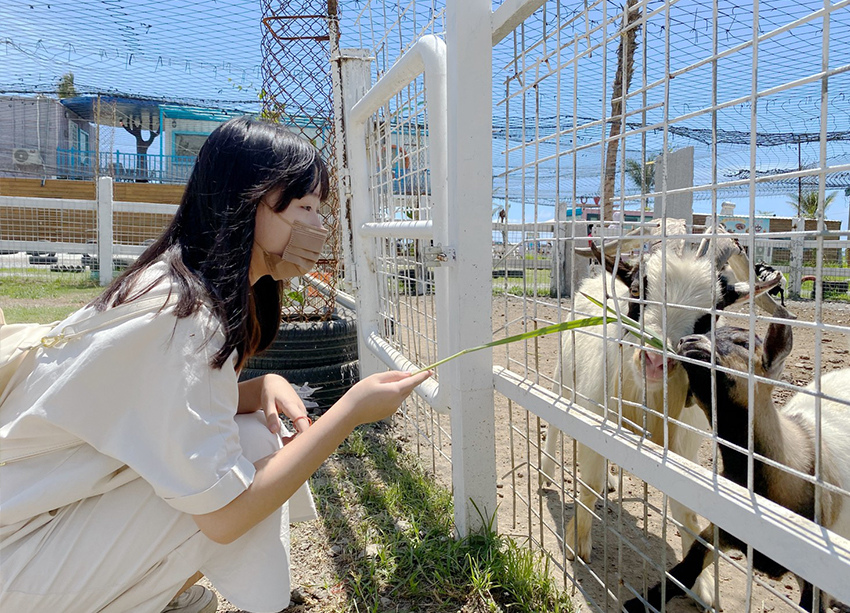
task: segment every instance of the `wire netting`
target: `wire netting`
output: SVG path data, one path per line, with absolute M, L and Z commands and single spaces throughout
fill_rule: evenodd
M 262 0 L 263 18 L 263 84 L 259 96 L 263 105 L 263 117 L 291 126 L 315 145 L 329 166 L 331 188 L 329 196 L 323 203 L 321 213 L 329 236 L 314 274 L 332 290 L 324 293 L 307 287 L 289 293 L 291 299 L 285 310 L 299 316 L 318 310 L 320 315 L 327 316 L 333 311 L 340 263 L 340 229 L 338 175 L 335 161 L 334 112 L 332 92 L 331 61 L 332 50 L 338 50 L 339 27 L 336 0 L 314 0 L 288 1 Z

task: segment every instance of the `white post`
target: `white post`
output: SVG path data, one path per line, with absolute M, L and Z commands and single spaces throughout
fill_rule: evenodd
M 105 286 L 112 282 L 113 270 L 113 182 L 111 177 L 106 176 L 97 178 L 97 217 L 98 241 L 99 285 Z
M 664 162 L 665 158 L 663 154 L 658 156 L 655 161 L 656 185 L 659 189 L 662 183 L 661 179 L 666 172 L 666 183 L 665 191 L 693 187 L 694 175 L 694 147 L 686 147 L 666 154 L 666 167 Z M 669 194 L 665 193 L 655 198 L 654 212 L 653 216 L 656 220 L 662 216 L 662 199 L 666 200 L 666 206 L 663 211 L 668 219 L 684 219 L 689 232 L 692 227 L 693 221 L 693 193 L 689 191 L 681 194 Z
M 449 287 L 454 288 L 447 306 L 447 324 L 450 328 L 449 336 L 460 350 L 492 340 L 491 224 L 492 206 L 492 40 L 490 0 L 450 0 L 447 6 L 448 176 L 447 244 L 456 250 L 457 264 L 447 268 Z M 451 411 L 452 459 L 456 527 L 462 536 L 481 528 L 496 512 L 496 491 L 492 351 L 482 350 L 442 365 L 440 386 L 448 386 Z
M 334 82 L 334 107 L 337 126 L 336 162 L 339 174 L 338 178 L 340 210 L 340 220 L 344 275 L 342 282 L 343 291 L 353 293 L 356 282 L 355 277 L 356 273 L 353 254 L 353 235 L 351 211 L 351 179 L 348 161 L 349 157 L 347 141 L 348 137 L 347 128 L 350 124 L 348 120 L 351 107 L 362 98 L 371 85 L 371 60 L 368 49 L 341 49 L 336 57 L 332 58 Z
M 374 238 L 357 235 L 363 224 L 373 221 L 372 196 L 366 166 L 367 160 L 359 158 L 366 156 L 364 144 L 366 139 L 365 127 L 351 120 L 352 108 L 371 88 L 371 74 L 365 57 L 360 60 L 342 61 L 340 78 L 343 110 L 343 128 L 345 132 L 346 161 L 349 167 L 341 170 L 341 184 L 348 193 L 341 200 L 341 214 L 343 218 L 342 228 L 352 234 L 343 237 L 343 243 L 350 246 L 351 267 L 346 260 L 345 283 L 354 287 L 349 292 L 355 296 L 358 316 L 358 358 L 361 379 L 386 369 L 386 367 L 370 348 L 367 341 L 370 333 L 379 331 L 377 288 L 368 287 L 376 271 Z M 350 172 L 355 166 L 363 172 Z M 347 211 L 342 212 L 343 205 Z M 363 272 L 357 273 L 358 268 Z
M 804 246 L 805 237 L 804 233 L 805 225 L 805 221 L 802 217 L 797 217 L 792 220 L 792 231 L 794 234 L 791 239 L 789 263 L 790 268 L 789 273 L 789 287 L 791 296 L 796 297 L 800 297 L 803 272 Z M 817 289 L 813 286 L 813 291 Z M 812 298 L 815 297 L 813 293 Z

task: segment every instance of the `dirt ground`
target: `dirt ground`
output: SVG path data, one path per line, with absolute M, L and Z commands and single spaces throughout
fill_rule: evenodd
M 595 521 L 593 560 L 588 564 L 566 561 L 560 539 L 574 508 L 570 496 L 574 478 L 568 456 L 563 479 L 567 500 L 563 500 L 560 484 L 539 488 L 537 473 L 528 468 L 537 464 L 537 419 L 496 393 L 497 468 L 500 530 L 522 539 L 530 536 L 552 554 L 554 574 L 565 577 L 565 587 L 572 592 L 577 611 L 617 611 L 618 590 L 627 599 L 623 581 L 639 590 L 643 584 L 653 584 L 660 578 L 657 572 L 649 570 L 636 550 L 656 561 L 666 558 L 668 568 L 682 557 L 680 540 L 676 527 L 662 518 L 662 494 L 650 488 L 645 496 L 643 483 L 625 473 L 622 478 L 622 493 L 610 492 L 605 506 L 597 504 L 596 511 L 606 522 Z M 343 610 L 334 577 L 342 571 L 333 566 L 334 545 L 323 532 L 319 521 L 292 526 L 292 581 L 295 602 L 287 611 L 329 612 Z M 786 363 L 783 379 L 798 386 L 811 382 L 815 371 L 815 358 L 819 353 L 823 372 L 850 367 L 850 337 L 834 331 L 823 331 L 818 343 L 815 328 L 794 327 L 794 349 Z M 527 377 L 552 375 L 558 343 L 554 335 L 526 344 L 520 343 L 496 349 L 493 362 L 509 366 Z M 519 333 L 522 318 L 536 317 L 542 326 L 557 319 L 557 308 L 541 301 L 531 307 L 518 298 L 494 297 L 493 328 L 499 336 L 499 328 L 509 323 L 508 334 Z M 783 612 L 797 609 L 769 591 L 765 585 L 796 602 L 799 596 L 796 580 L 790 574 L 776 581 L 756 574 L 749 611 Z M 720 568 L 721 610 L 732 613 L 747 611 L 747 573 L 721 561 Z M 850 330 L 850 303 L 824 303 L 819 321 Z M 816 322 L 815 304 L 802 301 L 787 303 L 800 322 Z M 669 602 L 667 610 L 676 613 L 699 611 L 691 601 L 681 598 Z M 699 459 L 705 467 L 711 467 L 711 443 L 705 442 Z M 775 390 L 775 400 L 781 404 L 794 392 L 787 390 Z M 732 560 L 746 568 L 746 557 L 738 552 L 731 552 Z M 437 479 L 449 484 L 449 474 L 438 469 Z M 239 611 L 222 600 L 218 611 Z M 756 331 L 763 334 L 768 324 L 759 323 Z M 385 611 L 397 611 L 388 601 Z M 572 445 L 568 442 L 564 447 L 571 456 Z M 522 370 L 527 363 L 532 370 Z
M 566 561 L 560 539 L 573 511 L 572 491 L 574 478 L 571 459 L 573 445 L 565 443 L 564 498 L 559 485 L 550 484 L 538 491 L 536 472 L 532 471 L 530 484 L 527 469 L 512 470 L 510 454 L 497 452 L 498 476 L 507 475 L 502 484 L 503 504 L 512 510 L 502 509 L 499 528 L 520 534 L 532 534 L 564 566 L 567 588 L 572 591 L 576 604 L 583 604 L 582 611 L 617 610 L 618 588 L 624 601 L 630 595 L 620 584 L 625 581 L 639 591 L 645 582 L 651 586 L 661 578 L 659 572 L 649 570 L 636 550 L 659 563 L 665 554 L 668 568 L 681 558 L 681 541 L 677 530 L 669 521 L 663 538 L 662 495 L 650 487 L 644 504 L 644 483 L 624 473 L 621 494 L 616 491 L 609 493 L 607 507 L 597 503 L 596 512 L 606 520 L 594 522 L 592 561 L 588 564 Z M 815 370 L 815 355 L 820 354 L 822 372 L 850 367 L 850 335 L 825 330 L 817 343 L 815 328 L 794 326 L 794 349 L 786 362 L 782 380 L 801 386 L 812 382 Z M 798 610 L 758 583 L 764 583 L 797 603 L 799 596 L 797 582 L 791 574 L 777 580 L 757 576 L 749 610 L 747 606 L 747 573 L 721 561 L 720 568 L 720 603 L 726 612 L 760 611 L 791 611 Z M 850 304 L 825 302 L 818 320 L 812 301 L 787 302 L 788 309 L 798 317 L 797 323 L 818 321 L 840 327 L 850 333 Z M 519 356 L 513 346 L 494 354 L 494 361 L 505 363 L 509 350 L 512 360 L 538 360 L 538 373 L 549 376 L 554 371 L 557 342 L 554 336 L 541 338 L 536 346 L 530 345 Z M 497 428 L 497 450 L 511 449 L 509 432 L 513 431 L 514 458 L 520 450 L 533 466 L 536 462 L 536 426 L 532 423 L 531 428 Z M 518 300 L 495 299 L 493 329 L 506 322 L 517 321 L 529 309 Z M 700 611 L 689 599 L 679 598 L 668 603 L 667 610 L 673 613 Z M 497 421 L 507 423 L 511 416 L 505 399 L 496 394 Z M 701 447 L 700 464 L 710 468 L 712 463 L 712 444 L 706 440 Z M 537 305 L 537 318 L 557 321 L 557 311 Z M 775 389 L 774 400 L 781 405 L 793 394 L 793 390 Z M 738 552 L 731 552 L 731 558 L 746 568 L 746 557 Z M 758 322 L 756 332 L 764 336 L 768 323 Z M 747 328 L 746 319 L 729 322 Z M 511 487 L 518 489 L 519 497 L 509 495 Z M 531 500 L 531 510 L 520 498 Z M 515 408 L 512 422 L 519 421 Z M 534 494 L 538 494 L 543 504 L 538 504 Z M 612 474 L 616 474 L 617 468 L 611 465 Z M 605 586 L 610 590 L 607 602 Z

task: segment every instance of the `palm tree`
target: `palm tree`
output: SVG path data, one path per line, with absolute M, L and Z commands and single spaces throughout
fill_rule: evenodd
M 819 203 L 818 191 L 808 191 L 800 193 L 799 197 L 796 195 L 791 195 L 788 202 L 797 209 L 797 215 L 807 219 L 815 219 L 817 215 Z M 823 213 L 826 214 L 827 209 L 833 201 L 837 195 L 837 192 L 826 194 L 823 204 Z
M 633 159 L 627 159 L 625 162 L 625 173 L 632 181 L 638 187 L 644 184 L 646 192 L 652 192 L 654 188 L 654 167 L 653 158 L 650 158 L 644 165 Z

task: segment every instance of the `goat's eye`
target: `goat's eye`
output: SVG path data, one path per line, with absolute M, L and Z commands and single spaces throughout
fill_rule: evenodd
M 694 325 L 694 334 L 706 334 L 710 331 L 712 318 L 711 314 L 708 313 L 698 318 Z

